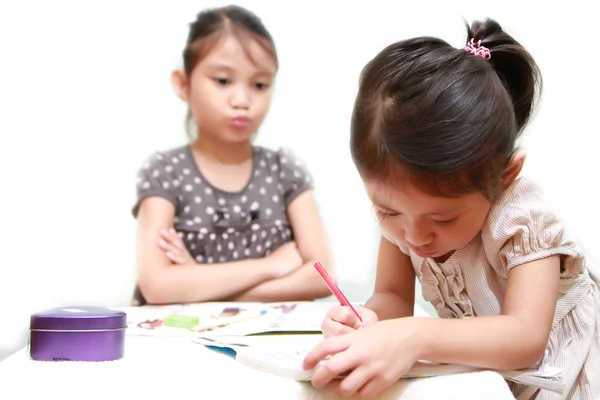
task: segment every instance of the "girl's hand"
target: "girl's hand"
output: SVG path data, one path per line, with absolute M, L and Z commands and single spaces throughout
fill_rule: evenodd
M 378 315 L 373 311 L 364 307 L 354 307 L 362 319 L 362 323 L 347 306 L 334 306 L 327 312 L 326 316 L 321 325 L 321 329 L 325 338 L 346 334 L 352 332 L 361 327 L 368 327 L 378 322 Z
M 349 373 L 341 382 L 339 388 L 343 395 L 351 396 L 358 392 L 361 396 L 369 397 L 377 395 L 401 378 L 413 365 L 418 359 L 421 345 L 419 333 L 414 318 L 403 318 L 378 322 L 371 326 L 343 335 L 330 337 L 321 342 L 306 355 L 303 364 L 305 370 L 316 368 L 311 382 L 316 389 L 322 387 L 338 376 L 347 372 Z M 331 355 L 330 359 L 324 359 Z
M 160 232 L 160 238 L 157 245 L 164 251 L 167 258 L 174 264 L 196 264 L 196 262 L 190 254 L 182 240 L 174 229 L 170 228 L 171 229 L 165 229 Z

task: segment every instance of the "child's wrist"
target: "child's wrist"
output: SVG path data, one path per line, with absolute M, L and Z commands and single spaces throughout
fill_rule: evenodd
M 414 328 L 413 335 L 415 339 L 414 345 L 418 358 L 419 359 L 430 360 L 434 356 L 431 354 L 432 342 L 436 340 L 435 336 L 441 334 L 435 331 L 429 322 L 433 322 L 429 318 L 417 317 L 410 317 L 414 323 Z

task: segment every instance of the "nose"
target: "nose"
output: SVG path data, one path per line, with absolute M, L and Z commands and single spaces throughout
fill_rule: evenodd
M 242 85 L 236 85 L 233 89 L 231 96 L 231 106 L 236 109 L 248 109 L 250 104 L 250 99 L 249 94 L 247 88 Z
M 405 226 L 405 238 L 409 243 L 415 247 L 419 247 L 429 245 L 433 240 L 433 234 L 427 227 L 422 224 L 416 224 L 415 222 L 411 222 Z

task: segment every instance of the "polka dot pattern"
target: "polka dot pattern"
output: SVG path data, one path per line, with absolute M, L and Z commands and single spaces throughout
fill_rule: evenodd
M 287 206 L 300 194 L 312 187 L 312 178 L 303 163 L 288 150 L 275 151 L 255 146 L 253 154 L 253 171 L 250 180 L 244 189 L 235 193 L 223 191 L 211 185 L 202 174 L 194 160 L 190 147 L 187 145 L 151 155 L 139 170 L 137 181 L 138 200 L 132 211 L 135 217 L 142 199 L 152 196 L 164 197 L 176 206 L 174 225 L 192 256 L 199 263 L 219 263 L 267 256 L 283 244 L 294 239 L 286 211 Z

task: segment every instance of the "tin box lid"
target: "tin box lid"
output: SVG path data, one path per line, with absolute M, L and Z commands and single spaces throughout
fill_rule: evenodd
M 86 306 L 76 306 L 72 307 L 65 307 L 52 309 L 33 314 L 30 319 L 30 330 L 79 330 L 83 331 L 96 330 L 104 330 L 121 329 L 126 328 L 127 322 L 126 313 L 122 311 L 112 310 L 104 307 Z

